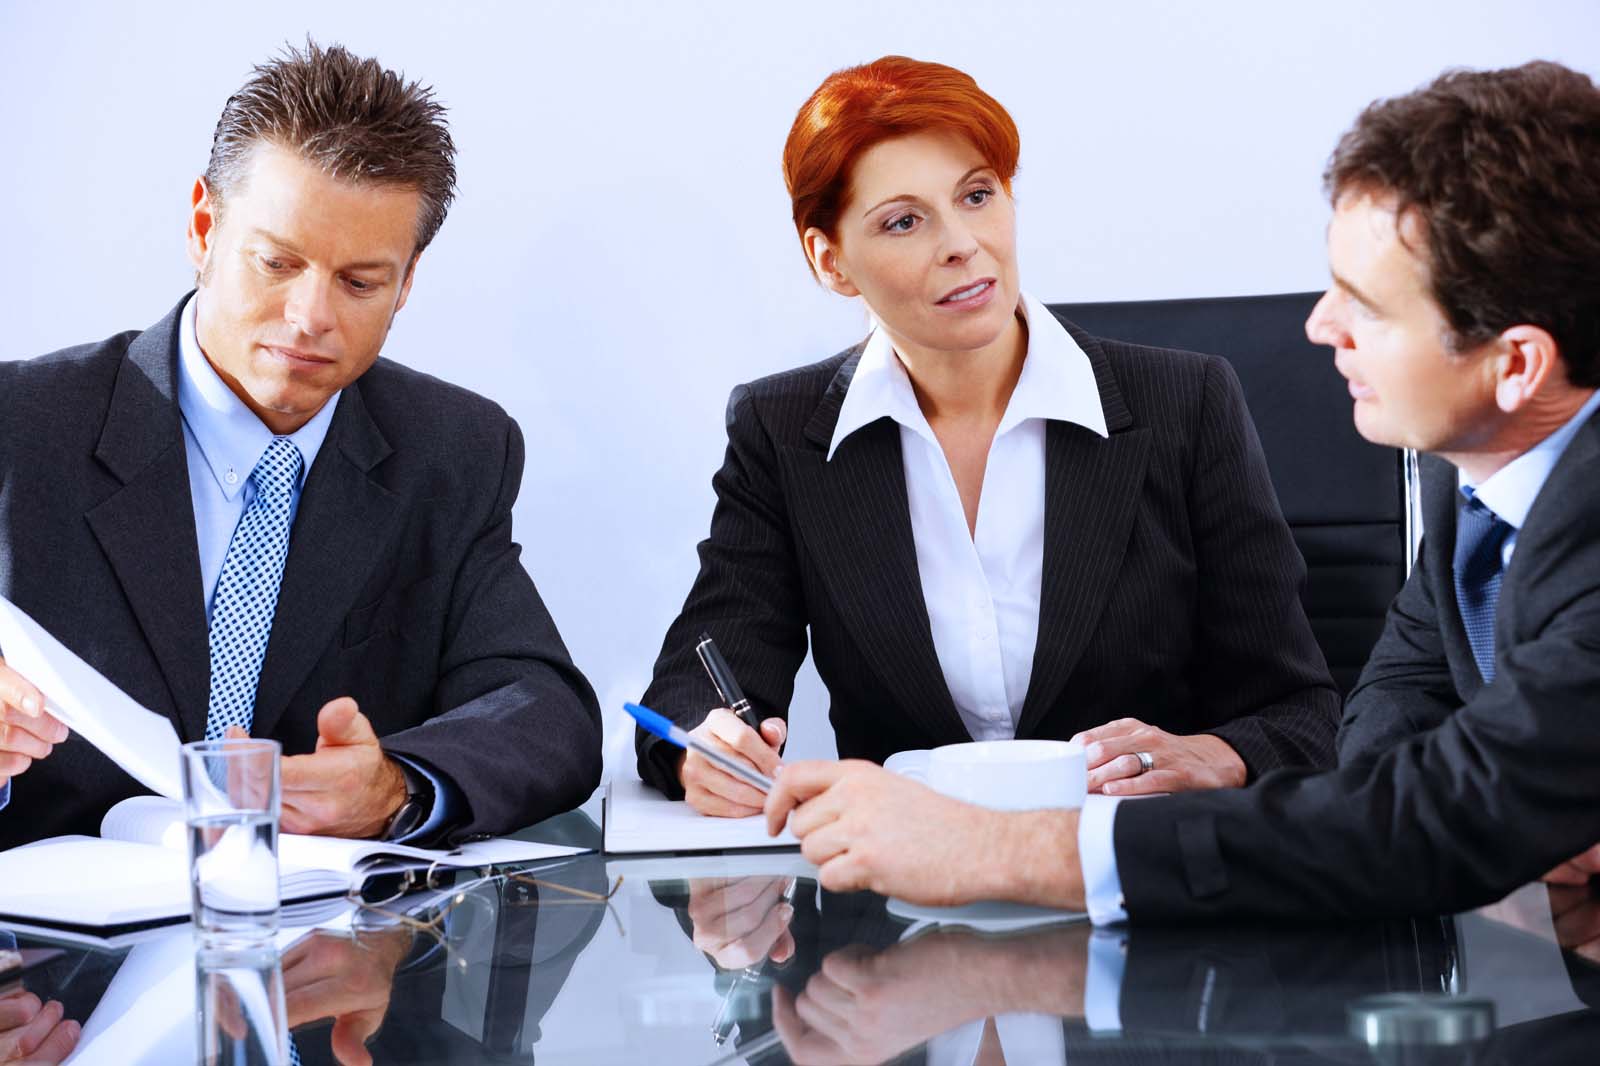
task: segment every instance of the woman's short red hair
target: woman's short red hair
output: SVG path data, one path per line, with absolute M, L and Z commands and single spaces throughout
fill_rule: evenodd
M 848 195 L 853 166 L 862 153 L 886 139 L 933 130 L 949 132 L 966 138 L 996 172 L 1007 193 L 1018 166 L 1021 139 L 1009 113 L 967 74 L 949 66 L 897 56 L 887 56 L 863 65 L 833 72 L 800 108 L 785 144 L 782 160 L 785 180 L 792 202 L 794 223 L 801 239 L 811 226 L 835 238 L 838 216 Z

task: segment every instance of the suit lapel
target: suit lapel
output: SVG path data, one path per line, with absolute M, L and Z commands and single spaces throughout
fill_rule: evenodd
M 1433 582 L 1432 592 L 1441 640 L 1458 694 L 1463 701 L 1470 700 L 1482 686 L 1482 679 L 1468 641 L 1454 589 L 1453 560 L 1457 513 L 1460 499 L 1457 469 L 1445 460 L 1425 455 L 1419 459 L 1423 489 L 1424 561 Z
M 339 627 L 391 535 L 400 512 L 398 498 L 368 475 L 392 450 L 365 408 L 359 383 L 343 392 L 326 440 L 307 478 L 296 515 L 269 642 L 257 690 L 252 733 L 268 736 L 319 659 L 336 639 Z
M 1134 516 L 1138 508 L 1150 447 L 1150 429 L 1136 427 L 1103 351 L 1096 340 L 1067 323 L 1067 328 L 1089 357 L 1096 377 L 1109 436 L 1103 439 L 1091 431 L 1069 422 L 1051 421 L 1047 426 L 1044 553 L 1038 633 L 1031 677 L 1016 736 L 1028 737 L 1054 704 L 1093 634 L 1125 554 Z
M 208 709 L 209 653 L 196 532 L 176 384 L 177 336 L 181 303 L 166 318 L 134 339 L 118 372 L 95 456 L 124 486 L 85 514 L 86 520 L 105 553 L 167 683 L 180 732 L 187 739 L 202 738 Z
M 842 366 L 804 430 L 811 447 L 786 449 L 785 459 L 797 498 L 806 502 L 794 512 L 795 526 L 811 549 L 841 617 L 863 654 L 909 716 L 920 723 L 934 745 L 971 739 L 950 697 L 934 646 L 916 560 L 898 426 L 886 417 L 866 426 L 842 442 L 830 462 L 826 452 L 860 354 L 858 349 Z

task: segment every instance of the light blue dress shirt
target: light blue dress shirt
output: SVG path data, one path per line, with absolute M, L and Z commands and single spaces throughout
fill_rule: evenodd
M 1600 408 L 1600 391 L 1595 392 L 1563 426 L 1476 486 L 1458 473 L 1458 486 L 1471 492 L 1513 528 L 1503 547 L 1503 563 L 1508 565 L 1515 547 L 1516 537 L 1544 483 L 1577 432 Z M 1079 832 L 1080 858 L 1088 912 L 1095 925 L 1127 920 L 1127 916 L 1113 844 L 1115 811 L 1121 797 L 1098 797 L 1103 802 L 1084 809 Z
M 179 325 L 179 362 L 178 391 L 208 625 L 222 568 L 235 528 L 256 494 L 249 475 L 275 435 L 225 384 L 200 348 L 196 328 L 197 296 L 191 296 L 184 306 Z M 300 450 L 304 465 L 291 498 L 291 527 L 307 477 L 324 442 L 341 396 L 336 395 L 302 427 L 288 438 Z M 433 786 L 436 803 L 425 822 L 402 840 L 423 838 L 447 823 L 464 802 L 452 784 L 419 763 L 394 755 L 390 756 Z M 10 783 L 0 789 L 0 809 L 9 802 Z

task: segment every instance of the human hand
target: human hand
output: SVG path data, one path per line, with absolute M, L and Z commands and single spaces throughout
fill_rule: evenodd
M 80 1023 L 65 1018 L 62 1004 L 55 1001 L 43 1002 L 38 996 L 19 988 L 0 996 L 0 1064 L 7 1066 L 58 1066 L 73 1052 L 77 1045 L 81 1031 Z
M 812 1064 L 886 1061 L 934 1036 L 977 1019 L 1014 1012 L 1082 1017 L 1090 927 L 1080 922 L 998 937 L 962 928 L 939 928 L 876 953 L 855 944 L 828 955 L 797 998 L 781 987 L 774 988 L 774 1024 L 792 1061 Z
M 785 825 L 801 840 L 803 857 L 819 866 L 819 882 L 830 891 L 869 890 L 924 905 L 958 905 L 981 899 L 1006 899 L 1081 910 L 1084 896 L 1077 854 L 1077 810 L 1002 812 L 965 804 L 871 763 L 852 760 L 839 762 L 808 761 L 785 765 L 765 806 L 769 834 L 776 835 Z
M 767 958 L 780 965 L 794 955 L 795 943 L 790 927 L 795 909 L 783 896 L 792 879 L 787 878 L 745 877 L 741 878 L 708 878 L 691 880 L 688 914 L 692 924 L 694 944 L 725 970 L 739 969 L 758 964 Z
M 1115 796 L 1126 796 L 1243 786 L 1247 778 L 1247 768 L 1237 752 L 1225 740 L 1209 734 L 1175 735 L 1132 718 L 1124 718 L 1077 734 L 1071 740 L 1084 743 L 1088 769 L 1087 790 Z M 1148 753 L 1154 761 L 1152 769 L 1143 772 L 1136 752 Z
M 1551 884 L 1568 885 L 1586 885 L 1591 877 L 1600 873 L 1600 844 L 1597 844 L 1561 864 L 1545 874 L 1540 880 Z
M 690 806 L 700 813 L 720 817 L 745 817 L 761 813 L 765 797 L 754 787 L 717 766 L 696 752 L 689 750 L 679 757 L 678 774 Z M 780 763 L 779 752 L 786 738 L 787 727 L 783 719 L 776 717 L 765 719 L 758 734 L 728 709 L 718 707 L 690 734 L 769 777 L 775 776 Z
M 773 1024 L 791 1061 L 812 1065 L 886 1062 L 934 1036 L 984 1015 L 967 992 L 959 951 L 951 951 L 950 933 L 934 932 L 880 952 L 855 944 L 829 954 L 798 996 L 781 984 L 773 987 Z
M 373 1060 L 365 1045 L 380 1030 L 390 1003 L 395 970 L 410 950 L 414 938 L 406 929 L 388 929 L 376 932 L 364 932 L 353 938 L 317 931 L 297 942 L 285 953 L 282 964 L 287 1022 L 291 1029 L 325 1018 L 333 1018 L 331 1049 L 340 1066 L 371 1066 Z
M 0 659 L 0 787 L 4 786 L 10 778 L 24 772 L 37 760 L 50 755 L 54 745 L 65 741 L 70 733 L 67 727 L 45 710 L 46 699 L 38 689 Z
M 356 701 L 347 697 L 330 701 L 318 712 L 318 744 L 314 754 L 285 757 L 281 764 L 281 828 L 283 832 L 325 835 L 356 839 L 373 838 L 383 831 L 407 797 L 405 778 L 398 764 L 384 753 L 368 719 L 360 713 Z

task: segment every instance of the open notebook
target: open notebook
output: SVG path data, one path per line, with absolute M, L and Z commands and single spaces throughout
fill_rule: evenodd
M 185 826 L 181 804 L 161 797 L 141 795 L 114 805 L 102 821 L 100 838 L 81 836 L 56 837 L 0 853 L 0 917 L 86 927 L 116 926 L 183 916 L 190 912 Z M 388 842 L 285 834 L 279 836 L 280 897 L 284 902 L 341 894 L 361 883 L 366 865 L 379 861 L 470 867 L 535 861 L 580 853 L 583 849 L 503 838 L 469 843 L 450 851 L 417 848 Z

